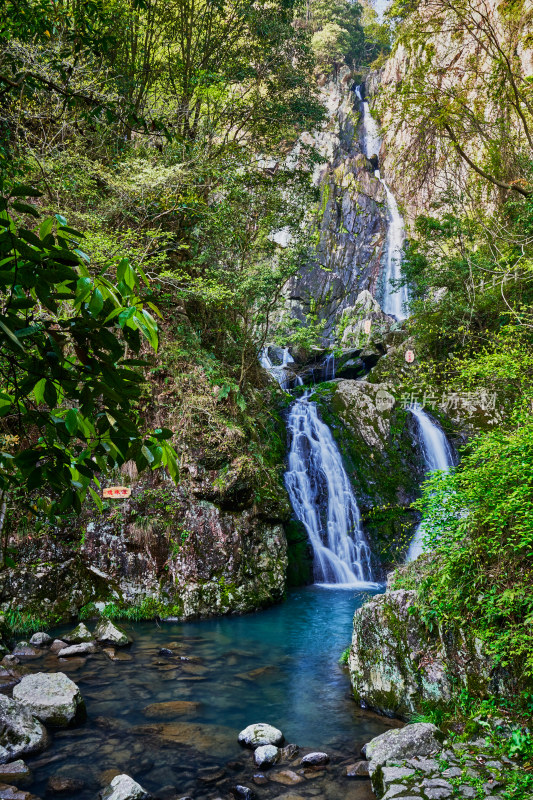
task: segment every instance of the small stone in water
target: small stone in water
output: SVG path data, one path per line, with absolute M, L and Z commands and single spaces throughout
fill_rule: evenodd
M 23 783 L 28 781 L 31 777 L 31 771 L 22 759 L 20 759 L 7 764 L 0 765 L 0 782 L 7 781 L 13 783 Z
M 280 752 L 282 760 L 290 761 L 299 755 L 300 750 L 299 746 L 293 744 L 289 744 L 282 748 Z
M 46 646 L 52 642 L 52 638 L 47 633 L 43 632 L 34 633 L 30 639 L 30 644 L 37 647 L 42 647 Z
M 161 648 L 159 651 L 159 655 L 164 656 L 173 656 L 174 654 L 172 650 L 168 648 Z
M 284 739 L 283 733 L 279 730 L 268 724 L 264 723 L 257 723 L 247 726 L 244 730 L 239 733 L 238 739 L 239 743 L 254 749 L 260 746 L 267 745 L 278 745 L 282 743 Z
M 252 800 L 253 796 L 254 796 L 252 790 L 245 786 L 240 785 L 236 785 L 232 790 L 232 794 L 239 800 Z
M 132 778 L 126 774 L 119 774 L 112 780 L 110 784 L 102 793 L 102 800 L 144 800 L 148 797 L 148 793 L 136 782 Z
M 253 775 L 253 780 L 256 785 L 264 785 L 268 783 L 268 778 L 263 774 L 261 773 L 257 773 Z
M 13 786 L 5 784 L 0 784 L 0 800 L 40 800 L 37 796 Z
M 254 759 L 256 766 L 260 767 L 271 766 L 279 760 L 279 749 L 273 745 L 264 745 L 257 748 L 254 753 Z
M 347 777 L 354 778 L 367 778 L 369 775 L 369 765 L 367 761 L 360 761 L 356 763 L 351 765 L 346 768 L 346 773 Z
M 312 752 L 303 757 L 301 761 L 301 766 L 325 766 L 330 761 L 328 754 L 321 752 Z
M 67 647 L 67 643 L 64 641 L 59 639 L 55 639 L 50 647 L 50 651 L 53 653 L 57 653 L 61 650 Z

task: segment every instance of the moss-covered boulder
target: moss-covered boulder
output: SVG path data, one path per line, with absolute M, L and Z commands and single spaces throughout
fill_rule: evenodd
M 356 611 L 354 618 L 353 636 L 349 657 L 349 669 L 355 700 L 363 706 L 389 716 L 408 718 L 414 713 L 426 710 L 428 706 L 445 706 L 459 687 L 466 689 L 471 696 L 483 697 L 489 694 L 509 695 L 510 690 L 488 655 L 484 652 L 482 642 L 466 631 L 428 630 L 417 609 L 416 592 L 399 588 L 373 598 Z

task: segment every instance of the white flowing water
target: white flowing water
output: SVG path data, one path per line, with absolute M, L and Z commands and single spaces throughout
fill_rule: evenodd
M 404 221 L 399 211 L 397 202 L 387 183 L 381 176 L 378 168 L 374 174 L 383 186 L 385 192 L 388 215 L 387 249 L 384 282 L 383 311 L 399 320 L 405 319 L 408 314 L 408 295 L 406 286 L 398 287 L 396 283 L 402 276 L 402 269 L 403 248 L 405 241 L 405 226 Z M 363 149 L 366 157 L 378 156 L 381 148 L 381 140 L 377 122 L 371 115 L 368 102 L 363 99 L 361 87 L 357 86 L 355 92 L 361 104 L 363 119 Z
M 362 530 L 358 506 L 347 474 L 344 468 L 341 455 L 328 426 L 319 418 L 316 404 L 309 400 L 308 391 L 290 408 L 288 427 L 291 437 L 291 444 L 285 481 L 291 503 L 297 518 L 305 525 L 314 554 L 314 579 L 319 584 L 339 587 L 376 588 L 372 573 L 370 549 Z
M 419 404 L 412 404 L 410 410 L 417 421 L 420 435 L 420 441 L 428 473 L 436 471 L 447 471 L 454 465 L 453 453 L 444 433 L 423 410 Z M 415 532 L 407 554 L 406 560 L 411 561 L 418 557 L 424 550 L 423 541 L 425 530 L 424 522 L 421 522 Z
M 268 353 L 268 347 L 264 347 L 260 352 L 259 357 L 260 363 L 278 382 L 283 390 L 287 390 L 291 384 L 291 379 L 294 380 L 294 375 L 288 373 L 287 368 L 289 364 L 294 363 L 294 360 L 289 351 L 288 347 L 283 348 L 282 359 L 282 365 L 274 365 L 271 360 Z

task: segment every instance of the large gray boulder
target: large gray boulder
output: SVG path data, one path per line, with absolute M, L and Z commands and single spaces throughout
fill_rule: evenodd
M 489 692 L 504 695 L 509 694 L 506 683 L 494 681 L 494 665 L 489 657 L 483 652 L 482 643 L 461 631 L 428 631 L 417 608 L 417 593 L 413 590 L 398 589 L 374 597 L 355 612 L 352 641 L 348 664 L 355 699 L 363 706 L 387 715 L 407 719 L 415 712 L 422 711 L 425 703 L 434 706 L 444 705 L 450 701 L 454 686 L 464 686 L 473 696 L 482 696 Z
M 273 745 L 277 746 L 283 743 L 284 737 L 283 733 L 279 730 L 268 724 L 264 723 L 257 723 L 247 726 L 244 730 L 239 733 L 238 739 L 239 743 L 251 748 L 255 749 L 261 746 L 268 745 Z
M 102 800 L 144 800 L 149 797 L 148 793 L 135 781 L 131 777 L 126 774 L 122 774 L 114 777 L 110 784 L 101 794 Z
M 30 711 L 17 701 L 0 694 L 0 763 L 5 763 L 23 756 L 39 752 L 45 748 L 48 743 L 48 735 L 42 724 L 32 715 Z
M 369 765 L 369 771 L 370 777 L 388 761 L 401 761 L 418 756 L 429 757 L 441 751 L 444 735 L 436 726 L 430 723 L 414 723 L 401 728 L 392 729 L 372 739 L 366 746 L 365 752 Z
M 63 673 L 37 673 L 23 677 L 21 681 L 13 690 L 13 697 L 25 706 L 33 715 L 46 724 L 57 727 L 65 727 L 85 717 L 85 706 L 79 689 L 75 683 Z
M 127 645 L 130 643 L 130 639 L 124 630 L 109 620 L 102 619 L 97 626 L 94 633 L 94 637 L 98 641 L 112 644 L 119 647 Z

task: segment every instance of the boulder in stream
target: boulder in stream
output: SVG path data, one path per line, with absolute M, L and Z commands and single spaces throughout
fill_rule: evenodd
M 0 786 L 0 800 L 41 800 L 36 795 L 14 786 L 2 783 Z
M 109 620 L 102 619 L 97 626 L 94 633 L 94 637 L 97 641 L 111 644 L 118 647 L 128 645 L 131 641 L 130 639 L 124 630 Z
M 44 632 L 35 632 L 30 639 L 30 644 L 36 647 L 44 647 L 48 645 L 52 642 L 52 637 L 48 634 Z
M 257 748 L 254 753 L 254 762 L 258 767 L 262 768 L 273 765 L 279 760 L 280 754 L 279 749 L 273 745 L 262 745 Z
M 20 759 L 0 766 L 0 783 L 6 782 L 9 784 L 23 784 L 29 782 L 31 778 L 31 771 L 24 761 Z
M 150 796 L 139 784 L 126 774 L 120 774 L 113 778 L 110 784 L 101 794 L 101 800 L 144 800 Z
M 280 745 L 284 740 L 284 736 L 282 732 L 269 724 L 263 723 L 256 723 L 248 726 L 239 733 L 238 740 L 241 744 L 254 749 L 266 745 Z
M 36 717 L 43 723 L 57 727 L 65 727 L 85 717 L 85 706 L 79 689 L 75 683 L 63 673 L 58 673 L 38 673 L 24 676 L 21 681 L 13 690 L 13 697 L 22 704 Z
M 65 641 L 71 644 L 79 644 L 84 642 L 88 642 L 93 641 L 94 637 L 84 623 L 80 622 L 71 632 L 63 637 Z
M 21 756 L 39 752 L 45 748 L 48 743 L 48 734 L 43 726 L 24 705 L 17 701 L 9 698 L 4 695 L 0 695 L 0 763 L 5 763 L 13 760 Z
M 91 641 L 92 642 L 85 642 L 68 646 L 60 650 L 57 654 L 59 658 L 84 655 L 96 652 L 97 648 L 96 643 Z

